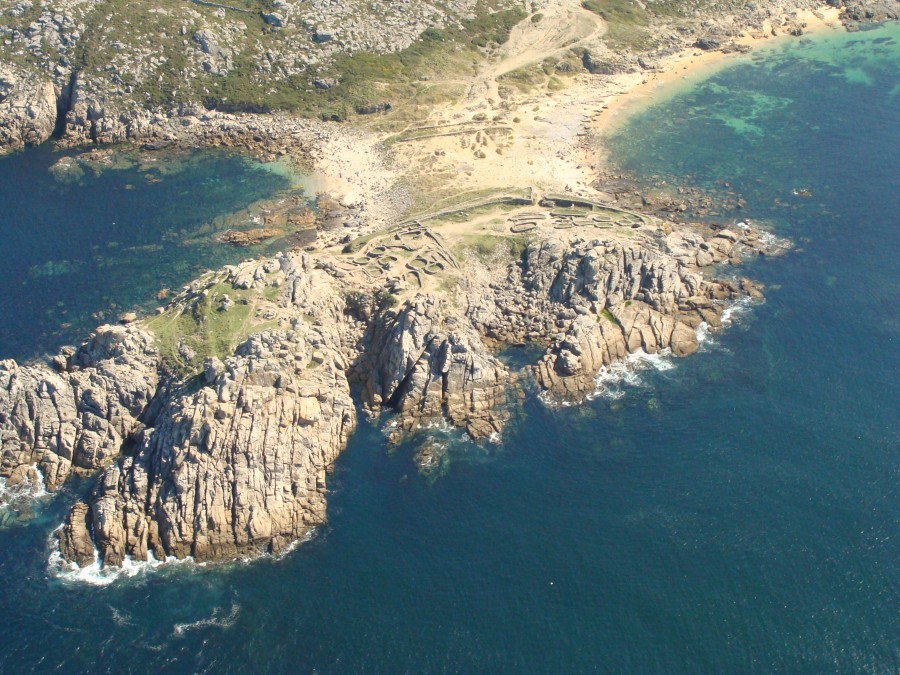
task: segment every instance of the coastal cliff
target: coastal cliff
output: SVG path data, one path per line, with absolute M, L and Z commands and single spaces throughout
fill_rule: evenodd
M 157 360 L 151 335 L 135 327 L 103 326 L 78 349 L 66 349 L 49 364 L 39 362 L 20 366 L 13 360 L 0 361 L 0 441 L 2 445 L 0 472 L 12 484 L 21 481 L 31 466 L 41 471 L 47 489 L 54 491 L 73 473 L 89 473 L 108 465 L 117 458 L 123 445 L 143 426 L 139 419 L 155 394 L 159 383 Z
M 0 65 L 0 153 L 10 149 L 17 149 L 27 145 L 37 145 L 49 139 L 54 131 L 57 120 L 57 93 L 53 81 L 37 78 L 25 69 Z
M 411 103 L 400 111 L 384 100 L 352 99 L 339 80 L 373 63 L 348 63 L 331 77 L 324 63 L 307 94 L 373 121 L 364 132 L 269 110 L 233 115 L 222 94 L 199 97 L 200 89 L 231 83 L 242 29 L 219 30 L 226 11 L 204 12 L 166 30 L 199 61 L 183 67 L 190 90 L 179 90 L 159 71 L 167 92 L 146 89 L 152 79 L 130 82 L 118 56 L 109 76 L 73 67 L 74 22 L 52 22 L 39 7 L 32 36 L 52 32 L 67 66 L 29 79 L 29 66 L 10 67 L 0 78 L 0 148 L 43 142 L 56 129 L 63 143 L 138 141 L 153 151 L 168 144 L 238 146 L 265 157 L 290 155 L 321 168 L 341 189 L 335 201 L 357 209 L 354 217 L 320 229 L 315 245 L 211 272 L 190 283 L 154 316 L 123 326 L 102 326 L 79 349 L 67 348 L 48 363 L 0 362 L 0 475 L 13 485 L 39 472 L 48 490 L 56 491 L 71 474 L 98 474 L 89 492 L 73 506 L 57 538 L 62 559 L 81 566 L 168 557 L 221 560 L 283 550 L 325 520 L 328 471 L 352 434 L 359 412 L 395 414 L 388 436 L 392 442 L 435 423 L 448 423 L 481 440 L 501 435 L 527 378 L 550 404 L 579 402 L 592 393 L 603 370 L 635 353 L 689 355 L 699 349 L 698 331 L 718 330 L 728 307 L 763 290 L 730 271 L 747 256 L 780 254 L 790 246 L 752 224 L 731 219 L 727 227 L 684 223 L 680 211 L 651 214 L 651 199 L 632 205 L 598 182 L 595 124 L 619 87 L 635 86 L 682 50 L 737 49 L 735 25 L 760 35 L 804 32 L 795 9 L 816 8 L 815 2 L 770 2 L 763 8 L 730 7 L 728 20 L 704 22 L 710 10 L 693 12 L 682 32 L 651 12 L 625 27 L 582 2 L 547 2 L 525 22 L 499 5 L 473 19 L 440 19 L 451 33 L 427 34 L 428 54 L 433 70 L 418 72 L 376 59 L 407 88 L 389 90 Z M 484 67 L 465 72 L 463 93 L 433 76 L 449 54 L 470 64 L 479 57 Z M 504 349 L 525 344 L 542 353 L 525 368 L 513 371 L 501 359 Z M 626 27 L 654 40 L 646 52 L 622 39 Z M 457 33 L 467 26 L 494 31 L 483 45 Z M 312 105 L 301 112 L 346 120 L 346 115 Z M 255 17 L 268 33 L 293 20 Z M 316 30 L 314 44 L 331 44 Z M 90 2 L 72 12 L 92 12 Z M 466 15 L 468 3 L 452 10 Z
M 740 234 L 724 230 L 704 235 L 695 227 L 666 232 L 649 219 L 645 228 L 612 230 L 603 241 L 552 230 L 536 233 L 518 258 L 500 250 L 492 265 L 471 264 L 472 275 L 450 270 L 445 289 L 401 287 L 400 274 L 412 268 L 397 260 L 374 288 L 365 271 L 352 267 L 353 254 L 331 249 L 314 255 L 299 251 L 231 267 L 202 277 L 173 299 L 163 315 L 128 326 L 103 327 L 77 350 L 66 350 L 49 364 L 4 362 L 0 371 L 0 417 L 5 445 L 0 473 L 14 480 L 35 466 L 52 492 L 72 473 L 102 469 L 89 495 L 74 505 L 58 537 L 62 557 L 83 567 L 98 558 L 104 565 L 166 557 L 218 560 L 282 550 L 326 519 L 327 473 L 354 430 L 360 404 L 374 414 L 387 409 L 397 417 L 389 438 L 396 440 L 419 428 L 441 422 L 460 427 L 476 440 L 503 433 L 522 377 L 530 377 L 551 401 L 580 400 L 593 391 L 600 370 L 636 351 L 687 355 L 696 350 L 698 326 L 719 327 L 721 313 L 738 298 L 760 296 L 752 282 L 707 279 L 707 264 L 737 262 L 746 254 L 776 253 L 785 246 L 745 225 Z M 185 337 L 167 335 L 168 317 L 196 316 L 224 289 L 269 320 L 227 356 L 174 366 L 172 343 L 185 344 Z M 496 356 L 499 349 L 527 342 L 544 345 L 544 354 L 525 372 L 512 372 Z M 211 317 L 200 317 L 201 325 L 212 331 Z M 232 312 L 224 301 L 212 312 Z

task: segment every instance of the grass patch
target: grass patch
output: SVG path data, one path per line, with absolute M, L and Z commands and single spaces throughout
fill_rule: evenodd
M 148 321 L 146 326 L 154 335 L 157 348 L 165 363 L 170 367 L 182 373 L 194 373 L 200 369 L 205 358 L 212 356 L 223 358 L 232 354 L 237 346 L 253 333 L 277 327 L 277 321 L 254 321 L 255 301 L 261 296 L 258 292 L 251 290 L 234 289 L 228 284 L 217 284 L 211 288 L 206 296 L 198 298 L 191 307 L 182 312 L 171 309 Z M 220 310 L 225 293 L 236 303 L 226 311 Z M 192 358 L 186 358 L 181 347 L 182 343 L 195 353 Z M 266 295 L 268 288 L 261 295 Z
M 645 49 L 650 46 L 650 37 L 648 28 L 650 21 L 650 14 L 643 6 L 629 0 L 582 0 L 581 4 L 583 8 L 598 15 L 608 23 L 608 31 L 604 38 L 605 42 L 612 48 L 618 50 L 630 49 L 635 50 Z
M 503 255 L 511 260 L 520 259 L 524 253 L 530 240 L 523 236 L 503 236 L 484 234 L 472 234 L 464 236 L 455 248 L 454 254 L 461 258 L 465 252 L 470 252 L 480 259 L 486 261 L 496 259 L 503 251 Z
M 359 251 L 375 237 L 384 234 L 384 232 L 377 232 L 359 237 L 346 244 L 342 249 L 342 254 L 351 254 Z
M 598 322 L 602 318 L 614 324 L 619 325 L 619 322 L 611 312 L 607 309 L 603 309 L 598 315 Z
M 609 23 L 619 23 L 645 26 L 649 24 L 649 13 L 639 5 L 629 0 L 582 0 L 582 7 L 598 15 Z
M 448 92 L 435 92 L 419 101 L 419 94 L 426 87 L 421 83 L 437 75 L 470 73 L 482 49 L 503 44 L 514 26 L 526 16 L 522 9 L 516 8 L 492 13 L 483 8 L 475 17 L 463 22 L 462 28 L 426 29 L 415 43 L 397 53 L 375 54 L 364 52 L 338 56 L 330 66 L 311 69 L 282 81 L 262 81 L 255 67 L 257 57 L 246 57 L 236 60 L 236 68 L 225 76 L 210 83 L 210 93 L 203 98 L 207 107 L 232 112 L 267 112 L 275 110 L 286 110 L 310 117 L 337 120 L 345 119 L 361 110 L 389 102 L 394 108 L 399 104 L 426 103 L 432 98 L 439 100 L 447 96 Z M 324 90 L 312 87 L 310 83 L 316 77 L 329 77 L 337 80 L 338 85 Z

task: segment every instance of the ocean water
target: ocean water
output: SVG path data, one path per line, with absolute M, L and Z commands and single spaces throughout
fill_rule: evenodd
M 900 429 L 898 373 L 900 109 L 897 98 L 899 28 L 891 26 L 859 34 L 824 37 L 767 50 L 761 58 L 743 60 L 638 115 L 611 141 L 616 159 L 640 177 L 738 192 L 748 201 L 744 210 L 720 218 L 764 220 L 799 244 L 787 258 L 754 261 L 742 271 L 768 284 L 767 301 L 734 310 L 728 332 L 707 340 L 699 354 L 683 360 L 640 359 L 624 379 L 604 382 L 601 394 L 584 406 L 549 410 L 531 395 L 498 445 L 469 443 L 452 431 L 432 431 L 450 450 L 438 474 L 420 476 L 412 460 L 416 439 L 388 450 L 380 423 L 363 423 L 330 476 L 329 521 L 312 539 L 281 558 L 202 567 L 189 563 L 137 569 L 131 576 L 76 581 L 48 569 L 49 536 L 84 481 L 42 501 L 26 523 L 0 529 L 0 671 L 217 672 L 898 672 L 900 666 Z M 812 197 L 793 196 L 793 188 L 808 189 Z
M 216 241 L 215 235 L 230 226 L 222 218 L 295 186 L 295 181 L 277 166 L 262 164 L 232 152 L 210 150 L 190 153 L 159 152 L 136 157 L 126 151 L 114 154 L 112 163 L 92 162 L 64 172 L 52 169 L 60 160 L 78 153 L 58 153 L 46 146 L 0 158 L 0 239 L 2 246 L 0 309 L 0 358 L 27 359 L 79 340 L 100 323 L 113 322 L 125 311 L 151 309 L 161 288 L 178 288 L 208 268 L 216 268 L 259 253 L 264 249 L 241 249 Z

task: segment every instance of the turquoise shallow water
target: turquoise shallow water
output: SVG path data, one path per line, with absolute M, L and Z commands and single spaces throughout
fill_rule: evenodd
M 31 522 L 0 531 L 1 670 L 225 672 L 897 672 L 900 668 L 900 429 L 898 373 L 900 108 L 897 104 L 897 26 L 795 44 L 734 66 L 633 120 L 613 142 L 616 158 L 639 176 L 683 180 L 715 190 L 726 180 L 748 200 L 739 217 L 771 221 L 801 246 L 786 258 L 756 261 L 743 270 L 769 285 L 767 302 L 734 314 L 731 329 L 688 360 L 651 363 L 586 406 L 552 411 L 530 398 L 500 446 L 478 447 L 448 434 L 452 459 L 439 479 L 418 476 L 410 442 L 388 452 L 379 428 L 363 423 L 330 479 L 329 524 L 287 557 L 218 567 L 172 566 L 99 587 L 58 579 L 47 573 L 47 538 L 81 484 L 44 502 Z M 793 187 L 809 188 L 812 198 L 794 197 Z M 765 134 L 742 132 L 751 123 Z M 760 96 L 780 103 L 759 106 Z
M 50 168 L 67 155 L 44 147 L 0 158 L 0 239 L 3 253 L 0 268 L 0 316 L 4 318 L 0 334 L 0 357 L 28 358 L 80 339 L 102 321 L 115 321 L 122 312 L 152 307 L 159 289 L 180 287 L 203 270 L 235 262 L 259 252 L 216 242 L 214 236 L 224 228 L 221 218 L 293 186 L 289 178 L 268 167 L 234 153 L 209 150 L 184 154 L 167 152 L 145 155 L 136 163 L 128 153 L 117 155 L 111 169 L 96 161 L 74 171 L 56 172 Z

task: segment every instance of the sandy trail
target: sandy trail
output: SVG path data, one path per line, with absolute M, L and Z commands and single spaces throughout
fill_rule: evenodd
M 537 24 L 526 18 L 511 31 L 508 41 L 502 47 L 499 60 L 487 66 L 485 76 L 495 78 L 499 76 L 558 55 L 591 40 L 602 36 L 606 31 L 605 22 L 597 15 L 582 8 L 578 0 L 565 0 L 549 6 L 541 12 L 544 16 Z
M 403 214 L 387 185 L 403 184 L 417 199 L 411 209 L 425 211 L 436 201 L 467 193 L 531 186 L 543 191 L 569 191 L 593 197 L 598 192 L 591 186 L 604 162 L 601 138 L 636 104 L 655 99 L 663 87 L 702 69 L 710 71 L 728 58 L 723 52 L 704 52 L 689 46 L 661 61 L 655 70 L 601 76 L 584 73 L 566 76 L 561 91 L 539 87 L 523 91 L 507 86 L 501 98 L 498 79 L 509 73 L 541 62 L 548 58 L 568 55 L 573 48 L 598 46 L 607 30 L 604 20 L 581 7 L 579 0 L 550 0 L 540 10 L 544 17 L 536 23 L 527 18 L 514 28 L 507 43 L 467 81 L 458 77 L 434 80 L 434 86 L 467 83 L 466 93 L 454 102 L 435 105 L 405 129 L 406 137 L 392 145 L 388 164 L 377 151 L 382 140 L 399 138 L 397 131 L 379 136 L 335 139 L 325 153 L 337 180 L 352 202 L 363 204 L 375 227 Z M 807 24 L 807 33 L 838 26 L 837 10 L 823 6 L 817 14 L 802 12 L 794 16 Z M 750 46 L 772 41 L 762 36 L 740 38 L 737 42 Z
M 507 41 L 502 47 L 498 58 L 484 64 L 468 88 L 466 96 L 460 103 L 461 107 L 471 108 L 473 104 L 477 106 L 488 98 L 498 99 L 498 79 L 502 76 L 517 70 L 540 63 L 549 58 L 561 56 L 570 50 L 602 36 L 606 31 L 605 22 L 598 16 L 582 8 L 578 0 L 561 0 L 541 9 L 542 19 L 535 23 L 528 17 L 513 28 Z

